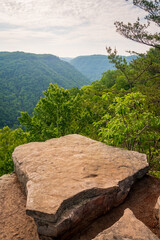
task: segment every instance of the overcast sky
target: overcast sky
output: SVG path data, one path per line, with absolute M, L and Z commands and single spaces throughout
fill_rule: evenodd
M 102 54 L 106 54 L 105 46 L 116 47 L 120 55 L 127 55 L 126 50 L 132 50 L 140 52 L 146 51 L 147 47 L 124 38 L 116 32 L 114 25 L 114 21 L 135 22 L 138 16 L 142 19 L 145 15 L 144 11 L 133 6 L 132 1 L 127 2 L 124 0 L 0 0 L 0 51 L 21 51 L 37 53 L 50 53 L 62 57 L 75 57 L 81 55 Z

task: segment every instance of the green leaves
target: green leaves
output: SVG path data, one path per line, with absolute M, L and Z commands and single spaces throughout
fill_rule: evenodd
M 19 121 L 17 121 L 17 117 L 19 117 L 21 112 L 28 112 L 29 115 L 31 115 L 33 111 L 35 106 L 39 100 L 42 95 L 43 97 L 42 91 L 46 90 L 51 82 L 56 83 L 61 87 L 67 88 L 76 87 L 80 87 L 85 84 L 89 84 L 91 82 L 72 66 L 66 62 L 61 60 L 57 57 L 52 55 L 46 54 L 35 54 L 19 52 L 15 52 L 11 53 L 7 52 L 1 52 L 0 55 L 0 121 L 0 128 L 1 128 L 7 125 L 12 128 L 16 124 L 15 128 L 19 125 Z
M 75 124 L 69 125 L 73 121 L 74 123 L 74 115 L 79 103 L 79 99 L 78 95 L 76 96 L 71 96 L 69 90 L 65 90 L 64 88 L 60 88 L 56 85 L 50 84 L 48 91 L 44 91 L 44 98 L 41 98 L 37 104 L 34 110 L 33 117 L 31 117 L 26 113 L 21 113 L 21 117 L 19 119 L 22 125 L 24 125 L 29 132 L 30 140 L 35 141 L 43 141 L 48 139 L 65 135 L 76 131 L 76 127 Z
M 113 103 L 109 106 L 109 110 L 114 110 L 114 116 L 111 117 L 108 113 L 101 119 L 103 124 L 105 119 L 106 123 L 105 127 L 101 127 L 99 131 L 103 141 L 108 144 L 111 145 L 124 147 L 130 150 L 136 150 L 144 152 L 148 148 L 149 144 L 154 142 L 159 141 L 159 133 L 154 130 L 160 127 L 160 118 L 153 113 L 148 111 L 147 107 L 146 102 L 145 96 L 138 92 L 128 94 L 123 97 L 116 97 Z
M 15 147 L 28 142 L 28 134 L 23 132 L 22 129 L 11 130 L 8 126 L 7 126 L 2 129 L 0 129 L 0 176 L 4 174 L 9 173 L 13 171 L 13 164 L 12 157 L 12 153 Z
M 132 24 L 131 23 L 125 24 L 122 22 L 115 22 L 115 24 L 117 32 L 118 32 L 125 37 L 132 40 L 155 48 L 160 49 L 160 33 L 158 32 L 157 32 L 153 34 L 148 32 L 147 30 L 150 24 L 150 21 L 155 23 L 158 26 L 160 26 L 160 7 L 159 0 L 150 1 L 146 0 L 133 0 L 133 4 L 138 7 L 144 10 L 148 13 L 145 18 L 149 21 L 145 24 L 141 24 L 140 21 L 139 17 L 136 22 Z

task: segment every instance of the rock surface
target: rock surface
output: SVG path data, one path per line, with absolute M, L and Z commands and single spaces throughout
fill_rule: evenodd
M 154 211 L 154 215 L 157 220 L 158 220 L 159 228 L 160 230 L 160 195 L 159 198 L 157 200 Z
M 12 175 L 5 175 L 1 177 L 0 178 L 0 239 L 3 240 L 39 240 L 36 225 L 34 221 L 31 217 L 27 216 L 25 210 L 26 201 L 26 197 L 23 192 L 17 178 L 15 174 L 10 174 Z
M 118 222 L 117 222 L 112 226 L 106 230 L 105 230 L 98 235 L 92 240 L 116 240 L 114 239 L 121 240 L 134 240 L 138 239 L 143 240 L 158 240 L 159 238 L 155 235 L 140 221 L 135 217 L 133 213 L 130 209 L 126 209 L 124 213 L 123 218 L 122 216 Z
M 69 230 L 82 228 L 88 224 L 94 219 L 108 211 L 111 207 L 119 205 L 126 197 L 132 185 L 137 178 L 141 178 L 146 172 L 148 168 L 148 164 L 145 155 L 139 153 L 111 147 L 104 144 L 79 135 L 70 135 L 57 139 L 53 139 L 40 143 L 31 143 L 20 146 L 16 148 L 13 154 L 13 159 L 17 175 L 21 184 L 25 187 L 27 195 L 27 206 L 26 204 L 27 213 L 35 219 L 38 228 L 38 232 L 43 235 L 56 237 L 62 235 Z
M 79 232 L 78 236 L 73 235 L 73 238 L 69 238 L 69 240 L 90 240 L 94 238 L 101 232 L 110 227 L 118 221 L 123 215 L 126 208 L 130 208 L 136 217 L 140 220 L 156 234 L 160 238 L 160 232 L 158 235 L 158 227 L 157 220 L 153 216 L 153 212 L 157 199 L 160 194 L 160 179 L 148 176 L 145 176 L 134 184 L 127 198 L 124 203 L 117 207 L 113 209 L 105 215 L 95 220 L 87 229 L 83 229 L 83 232 Z M 38 240 L 37 230 L 34 222 L 31 217 L 25 215 L 25 208 L 26 198 L 22 190 L 15 174 L 2 176 L 0 180 L 0 240 Z M 39 236 L 41 240 L 51 240 L 51 238 Z
M 106 229 L 109 228 L 117 222 L 124 214 L 125 209 L 129 208 L 133 213 L 137 219 L 144 223 L 155 235 L 160 238 L 160 234 L 159 230 L 158 221 L 154 216 L 154 211 L 157 200 L 160 195 L 160 179 L 153 177 L 154 176 L 145 175 L 143 178 L 135 182 L 130 191 L 127 197 L 123 203 L 117 207 L 108 212 L 103 216 L 100 217 L 90 224 L 88 228 L 84 229 L 75 235 L 75 233 L 73 237 L 74 238 L 67 238 L 70 240 L 91 240 L 95 238 L 98 234 L 102 232 Z

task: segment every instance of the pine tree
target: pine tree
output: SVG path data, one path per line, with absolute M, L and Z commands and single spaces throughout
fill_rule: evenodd
M 147 14 L 145 18 L 147 21 L 147 23 L 146 24 L 142 24 L 140 23 L 140 19 L 138 18 L 136 22 L 132 24 L 131 23 L 125 24 L 122 22 L 120 22 L 116 21 L 115 24 L 117 31 L 118 32 L 125 37 L 132 40 L 149 46 L 160 49 L 160 34 L 159 32 L 155 32 L 154 34 L 148 32 L 148 27 L 150 26 L 151 22 L 155 23 L 156 26 L 160 27 L 160 0 L 155 0 L 151 1 L 145 0 L 133 0 L 133 4 L 138 7 L 142 9 L 147 12 Z

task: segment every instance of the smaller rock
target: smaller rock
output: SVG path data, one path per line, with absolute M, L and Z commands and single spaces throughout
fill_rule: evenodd
M 114 239 L 121 240 L 133 240 L 137 239 L 144 240 L 158 240 L 159 238 L 155 235 L 140 221 L 136 218 L 131 210 L 127 208 L 124 212 L 124 215 L 120 218 L 121 219 L 109 228 L 105 230 L 99 234 L 93 239 L 96 240 L 116 240 Z
M 154 215 L 158 222 L 159 226 L 160 229 L 160 195 L 159 198 L 157 200 L 154 211 Z
M 32 218 L 26 215 L 25 209 L 26 201 L 26 197 L 24 193 L 21 188 L 21 187 L 15 174 L 11 174 L 9 175 L 3 175 L 0 179 L 0 240 L 39 240 L 39 237 L 37 231 L 36 225 Z

